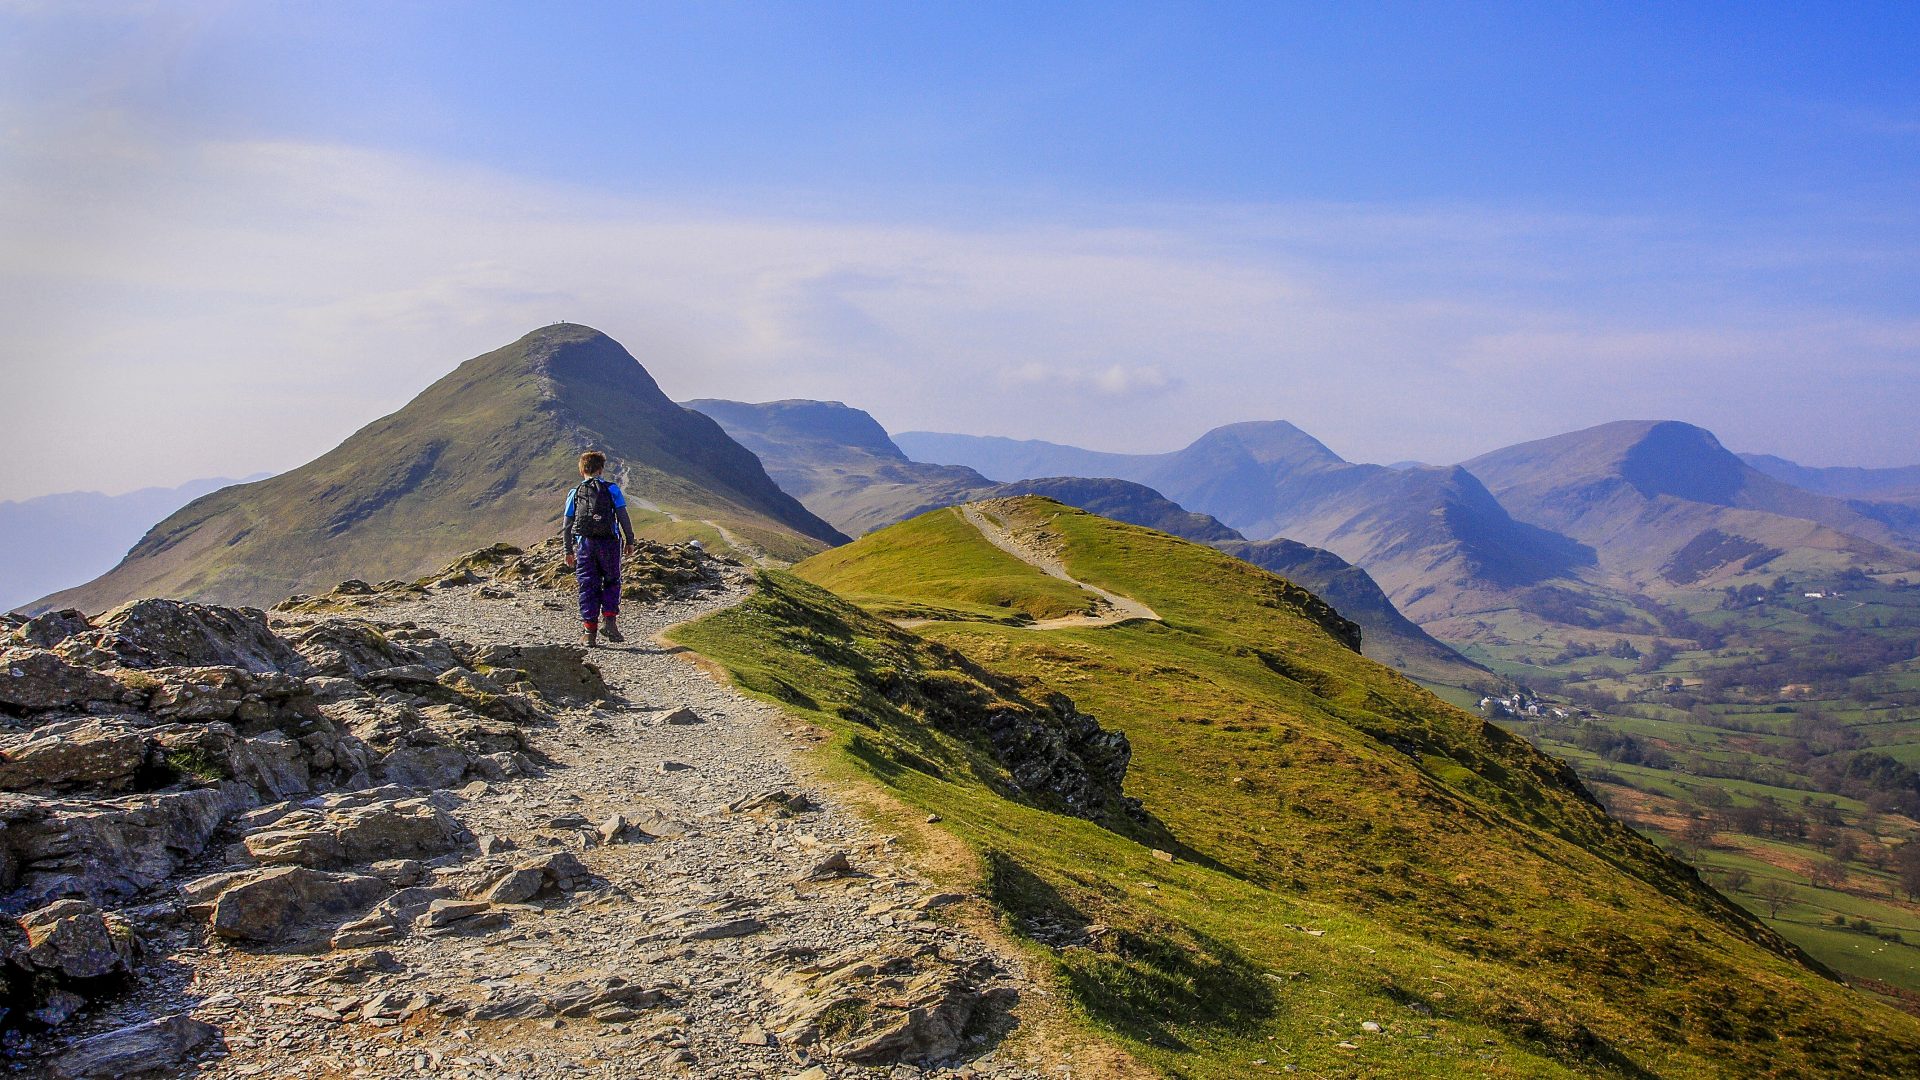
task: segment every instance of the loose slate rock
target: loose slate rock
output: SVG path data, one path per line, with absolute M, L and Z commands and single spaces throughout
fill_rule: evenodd
M 220 1039 L 218 1029 L 183 1013 L 114 1030 L 80 1041 L 50 1063 L 49 1075 L 59 1080 L 117 1080 L 170 1073 L 180 1068 L 192 1055 Z
M 747 917 L 727 921 L 691 930 L 681 935 L 680 940 L 686 942 L 724 939 L 746 936 L 757 932 L 765 928 L 766 924 L 757 918 Z

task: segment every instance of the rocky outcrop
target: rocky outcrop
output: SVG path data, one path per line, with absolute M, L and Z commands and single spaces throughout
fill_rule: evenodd
M 453 817 L 419 797 L 354 805 L 352 796 L 335 796 L 280 816 L 268 826 L 250 831 L 243 842 L 248 854 L 260 864 L 330 868 L 392 859 L 429 858 L 446 853 L 472 839 Z
M 26 913 L 13 920 L 0 921 L 0 983 L 4 983 L 6 1008 L 19 1014 L 13 1021 L 50 1028 L 64 1023 L 88 1004 L 89 997 L 117 989 L 130 973 L 137 951 L 132 931 L 124 921 L 80 900 L 62 900 Z
M 473 839 L 443 807 L 421 795 L 472 781 L 527 776 L 539 768 L 527 751 L 525 729 L 549 723 L 558 703 L 610 697 L 601 675 L 572 647 L 468 645 L 406 622 L 295 617 L 276 629 L 262 612 L 160 600 L 133 603 L 91 621 L 76 610 L 11 621 L 0 630 L 0 911 L 16 913 L 20 938 L 5 954 L 0 1026 L 58 1028 L 124 983 L 136 948 L 132 926 L 102 908 L 146 903 L 141 910 L 185 910 L 214 935 L 252 949 L 323 946 L 340 926 L 365 918 L 378 905 L 414 888 L 434 871 L 427 863 L 460 861 Z M 523 860 L 525 872 L 498 892 L 516 903 L 573 887 L 590 876 L 562 860 Z M 221 872 L 196 877 L 172 903 L 148 904 L 153 888 L 204 862 L 225 830 L 238 831 Z M 485 900 L 459 900 L 459 888 L 427 886 L 435 899 L 490 907 Z M 464 911 L 441 907 L 432 916 L 438 928 L 465 923 Z M 75 1070 L 117 1059 L 118 1048 L 75 1059 Z M 166 1034 L 161 1028 L 135 1032 L 124 1039 L 145 1044 Z
M 439 572 L 415 582 L 391 580 L 375 584 L 348 579 L 324 594 L 292 596 L 274 610 L 291 614 L 331 614 L 382 606 L 430 594 L 437 590 L 478 585 L 483 598 L 506 599 L 521 590 L 565 592 L 574 588 L 573 572 L 564 565 L 559 540 L 554 537 L 528 550 L 507 544 L 497 544 L 465 554 Z M 622 598 L 641 603 L 652 603 L 721 585 L 724 567 L 733 561 L 711 555 L 693 544 L 670 545 L 642 538 L 622 561 Z
M 935 948 L 875 953 L 860 949 L 767 977 L 763 983 L 778 1004 L 764 1026 L 784 1044 L 853 1063 L 938 1062 L 953 1056 L 963 1046 L 963 1036 L 977 1009 L 1007 1006 L 1012 991 L 982 992 L 995 975 L 991 964 L 956 965 L 943 959 Z
M 52 647 L 72 636 L 92 629 L 91 624 L 83 613 L 74 608 L 46 612 L 21 622 L 0 638 L 0 644 L 31 646 L 44 649 Z
M 586 662 L 586 649 L 579 645 L 558 644 L 554 645 L 489 645 L 472 653 L 473 667 L 495 681 L 530 686 L 543 696 L 560 701 L 583 703 L 605 700 L 613 696 L 598 671 Z
M 252 792 L 239 783 L 215 785 L 99 799 L 34 797 L 16 794 L 0 796 L 0 889 L 5 889 L 4 909 L 23 910 L 63 898 L 83 898 L 102 903 L 129 897 L 173 874 L 186 860 L 202 851 L 222 823 L 253 802 Z
M 127 668 L 223 666 L 258 672 L 282 672 L 303 674 L 304 663 L 288 642 L 273 634 L 262 611 L 249 608 L 228 608 L 152 598 L 127 604 L 102 616 L 98 628 L 77 632 L 57 646 L 68 655 L 94 662 L 104 657 Z
M 979 713 L 976 722 L 1021 789 L 1039 798 L 1056 800 L 1076 816 L 1095 817 L 1117 804 L 1131 808 L 1131 803 L 1119 796 L 1132 751 L 1124 733 L 1103 728 L 1096 719 L 1078 711 L 1071 699 L 1056 694 L 1045 696 L 1039 711 L 1014 708 L 988 708 Z

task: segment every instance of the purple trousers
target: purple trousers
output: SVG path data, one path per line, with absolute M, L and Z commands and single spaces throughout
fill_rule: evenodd
M 620 600 L 622 547 L 618 538 L 581 537 L 576 540 L 576 577 L 578 585 L 580 615 L 583 623 L 598 624 L 602 615 L 612 619 L 617 616 Z

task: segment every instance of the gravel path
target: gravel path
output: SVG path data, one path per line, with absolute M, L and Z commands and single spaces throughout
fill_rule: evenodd
M 202 1074 L 218 1077 L 642 1077 L 1039 1076 L 988 1051 L 1008 1019 L 982 1007 L 954 1064 L 876 1068 L 807 1060 L 806 1053 L 767 1036 L 791 1001 L 792 973 L 828 957 L 910 955 L 985 975 L 981 988 L 1001 1001 L 1028 987 L 1018 964 L 952 924 L 928 885 L 862 820 L 815 787 L 793 761 L 804 735 L 789 718 L 726 687 L 654 637 L 668 627 L 741 601 L 751 575 L 731 570 L 727 585 L 690 600 L 630 607 L 621 621 L 628 643 L 596 649 L 591 658 L 625 702 L 562 712 L 553 726 L 529 730 L 531 750 L 548 761 L 536 778 L 476 784 L 439 797 L 474 834 L 502 838 L 512 850 L 467 859 L 471 869 L 557 851 L 573 852 L 605 883 L 561 903 L 516 905 L 464 932 L 406 936 L 384 947 L 390 966 L 365 949 L 311 956 L 253 955 L 218 944 L 176 952 L 195 1014 L 222 1028 L 230 1052 Z M 564 598 L 533 588 L 505 599 L 483 599 L 469 586 L 368 611 L 383 622 L 408 620 L 475 642 L 548 643 L 575 641 L 578 627 Z M 611 978 L 660 992 L 630 1016 L 478 1018 Z M 792 815 L 735 811 L 729 806 L 775 790 L 806 795 L 813 808 Z M 602 843 L 596 827 L 618 813 L 640 828 L 631 842 Z M 809 874 L 838 852 L 847 855 L 853 873 Z
M 1137 600 L 1105 590 L 1073 578 L 1057 555 L 1028 533 L 1009 530 L 990 516 L 990 501 L 954 507 L 955 511 L 995 546 L 1049 575 L 1073 585 L 1095 596 L 1097 600 L 1094 614 L 1077 614 L 1036 622 L 1029 629 L 1050 629 L 1105 626 L 1136 619 L 1160 621 L 1160 616 L 1149 606 Z

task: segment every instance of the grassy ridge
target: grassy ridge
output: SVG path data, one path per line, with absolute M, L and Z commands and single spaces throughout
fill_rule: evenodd
M 954 511 L 934 511 L 887 529 L 891 541 L 883 551 L 855 543 L 821 553 L 814 574 L 833 580 L 838 593 L 890 618 L 968 619 L 975 618 L 1029 622 L 1089 611 L 1096 597 L 1070 583 L 1040 574 L 1016 557 L 980 540 L 978 532 Z M 938 552 L 938 557 L 903 563 L 891 553 L 900 548 Z
M 992 899 L 1051 962 L 1080 1013 L 1171 1076 L 1240 1077 L 1292 1063 L 1312 1075 L 1904 1075 L 1920 1069 L 1920 1023 L 1820 976 L 1780 939 L 1597 808 L 1558 763 L 1359 656 L 1325 631 L 1310 603 L 1282 581 L 1210 550 L 1036 500 L 1026 506 L 1056 532 L 1075 577 L 1152 604 L 1166 623 L 1043 632 L 988 621 L 938 623 L 909 636 L 825 591 L 773 574 L 753 601 L 681 631 L 679 640 L 729 667 L 744 688 L 781 702 L 833 731 L 832 759 L 934 812 L 985 858 Z M 1187 856 L 1166 864 L 1131 836 L 1000 797 L 962 750 L 931 743 L 913 709 L 874 704 L 873 666 L 898 667 L 897 652 L 949 647 L 980 667 L 1062 692 L 1133 742 L 1129 788 Z M 928 530 L 924 517 L 801 565 L 797 572 L 827 587 L 963 611 L 980 597 L 953 595 L 933 568 L 991 562 L 978 535 Z M 1002 566 L 997 594 L 1018 579 L 1043 592 L 1054 579 Z

